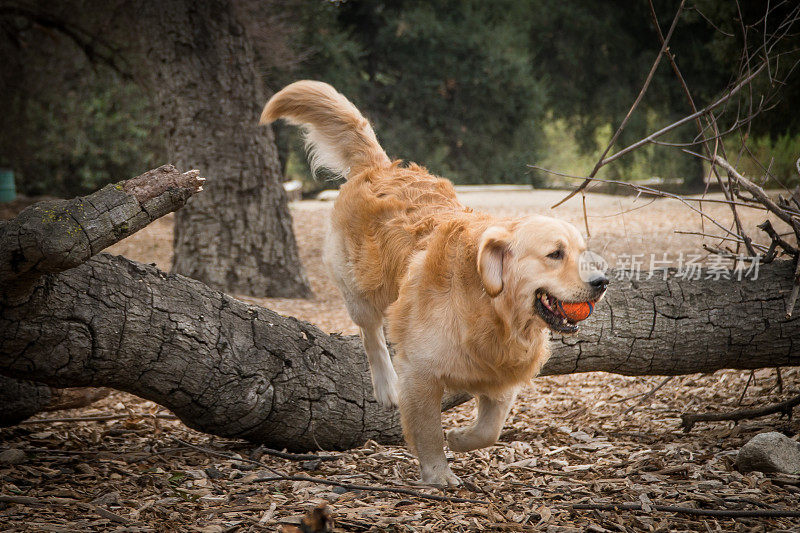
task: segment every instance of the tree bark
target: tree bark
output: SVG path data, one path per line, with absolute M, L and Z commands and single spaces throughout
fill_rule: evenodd
M 132 21 L 138 24 L 146 57 L 142 73 L 154 93 L 167 141 L 170 160 L 180 167 L 195 167 L 214 179 L 209 180 L 206 194 L 196 197 L 176 215 L 173 271 L 201 281 L 222 291 L 259 296 L 288 297 L 308 297 L 311 293 L 299 259 L 285 193 L 281 185 L 281 170 L 271 128 L 257 126 L 261 108 L 265 102 L 254 64 L 254 54 L 243 28 L 235 19 L 230 2 L 217 0 L 198 2 L 187 0 L 171 0 L 166 2 L 140 2 Z
M 380 407 L 372 398 L 368 366 L 358 338 L 326 334 L 311 324 L 239 301 L 199 282 L 119 257 L 93 253 L 180 205 L 198 188 L 196 174 L 159 169 L 133 187 L 130 182 L 108 187 L 84 199 L 33 206 L 0 228 L 0 374 L 20 380 L 33 380 L 56 387 L 105 386 L 127 391 L 167 406 L 190 427 L 218 435 L 241 438 L 289 450 L 344 449 L 371 439 L 394 443 L 402 438 L 396 412 Z M 630 375 L 669 375 L 712 371 L 723 368 L 751 368 L 800 365 L 800 357 L 794 339 L 800 338 L 800 319 L 784 319 L 785 299 L 791 288 L 792 265 L 786 261 L 763 267 L 757 280 L 731 281 L 664 279 L 616 282 L 577 336 L 554 339 L 552 359 L 544 366 L 544 375 L 603 370 Z M 157 184 L 165 176 L 178 185 Z M 145 195 L 142 182 L 151 184 Z
M 0 427 L 15 425 L 43 410 L 50 403 L 52 391 L 50 387 L 41 383 L 32 382 L 27 380 L 19 380 L 0 375 Z
M 794 268 L 791 261 L 777 261 L 761 267 L 757 279 L 731 280 L 704 279 L 709 275 L 703 270 L 698 281 L 675 278 L 675 270 L 670 270 L 668 279 L 614 281 L 609 287 L 609 294 L 597 307 L 596 313 L 586 321 L 578 335 L 554 339 L 552 357 L 543 369 L 543 375 L 593 371 L 603 371 L 628 375 L 679 375 L 727 369 L 747 369 L 800 365 L 800 319 L 785 317 L 787 299 L 791 291 Z

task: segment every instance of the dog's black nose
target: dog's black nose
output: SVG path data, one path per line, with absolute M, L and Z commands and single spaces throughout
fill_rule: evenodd
M 596 289 L 600 290 L 604 290 L 607 286 L 609 282 L 608 278 L 604 275 L 601 274 L 589 280 L 589 284 Z

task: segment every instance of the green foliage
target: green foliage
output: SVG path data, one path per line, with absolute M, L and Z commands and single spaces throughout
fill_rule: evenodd
M 788 132 L 774 137 L 764 135 L 749 139 L 746 144 L 748 148 L 740 159 L 739 169 L 748 177 L 759 183 L 771 187 L 783 186 L 788 188 L 797 186 L 800 182 L 796 163 L 800 155 L 800 134 Z M 725 144 L 729 154 L 737 154 L 741 145 L 740 141 L 732 139 Z M 774 179 L 769 179 L 765 171 L 766 169 Z
M 528 162 L 581 175 L 589 172 L 639 91 L 660 46 L 646 2 L 575 0 L 566 3 L 553 0 L 374 0 L 234 0 L 259 53 L 268 88 L 275 90 L 299 77 L 326 80 L 351 99 L 370 118 L 389 156 L 419 162 L 459 183 L 519 182 L 540 184 L 553 178 L 528 171 Z M 0 56 L 8 60 L 0 72 L 0 101 L 7 112 L 0 114 L 0 165 L 14 168 L 20 193 L 75 196 L 164 162 L 162 135 L 146 94 L 134 83 L 101 66 L 88 64 L 83 52 L 61 34 L 6 17 L 6 33 L 0 36 Z M 770 16 L 759 24 L 767 5 L 758 1 L 695 0 L 688 2 L 669 45 L 699 107 L 711 102 L 741 73 L 740 50 L 746 43 L 751 57 L 758 58 L 768 37 L 780 29 L 788 34 L 772 51 L 785 54 L 770 67 L 773 83 L 765 77 L 753 86 L 753 99 L 775 107 L 750 124 L 749 148 L 782 179 L 794 180 L 800 128 L 800 67 L 785 77 L 800 54 L 796 27 L 779 27 L 792 2 L 770 4 Z M 667 61 L 663 59 L 649 90 L 615 146 L 616 150 L 689 113 L 689 104 Z M 600 175 L 617 179 L 682 177 L 702 186 L 703 168 L 699 161 L 674 148 L 650 145 L 623 158 L 604 169 Z M 309 176 L 301 141 L 293 128 L 277 126 L 277 141 L 288 176 Z M 734 99 L 719 118 L 723 130 L 748 111 L 748 101 Z M 661 30 L 666 33 L 680 1 L 654 1 Z M 697 135 L 693 122 L 663 140 L 684 143 Z M 88 28 L 105 28 L 101 11 L 84 17 Z M 741 23 L 749 24 L 747 44 L 741 37 Z M 142 59 L 130 54 L 123 59 L 141 66 Z M 757 176 L 764 173 L 755 165 L 745 171 Z M 738 146 L 728 141 L 729 152 L 738 153 Z M 122 44 L 130 36 L 113 35 Z M 335 181 L 312 186 L 335 186 Z
M 123 83 L 113 77 L 105 79 L 98 76 L 84 81 L 75 90 L 47 92 L 37 99 L 24 101 L 24 120 L 21 125 L 23 131 L 15 130 L 15 136 L 22 134 L 21 145 L 6 156 L 11 166 L 17 170 L 17 182 L 21 193 L 29 195 L 40 194 L 71 196 L 89 193 L 111 182 L 132 177 L 156 165 L 161 149 L 158 136 L 153 136 L 153 119 L 146 100 L 136 85 Z M 13 144 L 7 140 L 4 145 Z
M 14 18 L 5 20 L 8 39 L 0 38 L 0 55 L 8 59 L 0 73 L 0 101 L 5 112 L 0 115 L 0 166 L 10 166 L 15 172 L 17 189 L 21 194 L 36 195 L 74 196 L 88 193 L 110 182 L 133 177 L 163 161 L 164 144 L 156 116 L 147 96 L 137 84 L 107 67 L 90 63 L 82 50 L 62 34 Z
M 526 172 L 525 163 L 564 162 L 549 167 L 586 174 L 633 102 L 660 47 L 647 2 L 526 0 L 491 2 L 439 0 L 435 2 L 388 0 L 372 2 L 357 0 L 346 2 L 299 2 L 291 16 L 302 28 L 294 45 L 310 56 L 295 70 L 277 75 L 282 83 L 305 76 L 330 82 L 350 98 L 367 114 L 390 155 L 418 161 L 458 182 L 541 182 L 549 177 Z M 737 73 L 742 45 L 736 4 L 717 0 L 698 0 L 685 9 L 669 45 L 699 106 L 705 105 L 722 92 Z M 615 146 L 616 150 L 691 112 L 683 91 L 667 61 L 663 60 L 645 97 Z M 686 178 L 696 188 L 702 186 L 703 167 L 700 161 L 673 148 L 652 145 L 636 151 L 603 170 L 605 175 L 616 179 L 650 178 L 654 176 Z M 664 35 L 668 31 L 679 2 L 655 1 L 656 13 Z M 763 14 L 764 6 L 757 2 L 741 2 L 744 21 L 751 25 Z M 663 140 L 683 143 L 696 137 L 695 123 L 690 123 Z M 771 114 L 759 124 L 774 136 L 775 127 L 796 120 Z M 734 123 L 738 100 L 719 120 L 723 128 Z M 758 31 L 751 30 L 749 47 L 759 43 Z M 708 18 L 733 37 L 714 30 Z M 798 96 L 784 93 L 779 105 Z M 779 21 L 779 5 L 768 24 Z
M 317 52 L 302 68 L 299 77 L 312 77 L 330 82 L 350 98 L 373 122 L 379 138 L 390 156 L 419 162 L 459 183 L 524 182 L 530 179 L 524 164 L 536 158 L 544 103 L 544 88 L 533 74 L 524 34 L 516 19 L 515 2 L 445 1 L 432 5 L 427 2 L 356 2 L 321 6 L 322 20 L 315 16 L 315 24 L 303 37 L 307 46 Z

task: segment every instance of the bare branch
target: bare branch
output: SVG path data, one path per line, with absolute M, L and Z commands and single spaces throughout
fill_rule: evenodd
M 182 173 L 169 164 L 127 181 L 109 185 L 89 196 L 72 199 L 38 203 L 26 209 L 14 219 L 0 226 L 0 241 L 8 243 L 0 249 L 0 279 L 6 289 L 18 284 L 11 281 L 32 280 L 43 274 L 60 272 L 77 266 L 102 250 L 144 227 L 154 220 L 183 206 L 187 199 L 201 190 L 205 178 L 201 178 L 197 170 Z
M 603 160 L 613 146 L 624 129 L 633 113 L 638 106 L 647 90 L 664 53 L 667 50 L 668 44 L 682 12 L 685 0 L 681 1 L 666 38 L 664 40 L 639 93 L 623 120 L 612 137 L 589 176 L 594 177 L 602 166 L 604 166 Z M 588 182 L 584 183 L 562 200 L 553 206 L 553 208 L 557 207 L 585 188 Z
M 734 421 L 757 418 L 776 413 L 781 413 L 789 415 L 794 407 L 800 404 L 800 394 L 785 401 L 769 406 L 758 408 L 745 409 L 724 413 L 697 413 L 699 414 L 688 413 L 681 415 L 682 422 L 681 426 L 686 432 L 690 431 L 697 422 L 706 421 Z
M 770 198 L 762 188 L 743 176 L 726 160 L 716 155 L 713 160 L 714 163 L 719 165 L 726 169 L 729 173 L 735 177 L 737 183 L 747 190 L 754 198 L 768 208 L 772 212 L 791 227 L 793 226 L 792 216 L 784 209 L 780 207 Z
M 753 510 L 741 509 L 700 509 L 691 507 L 664 505 L 649 505 L 650 508 L 658 512 L 666 512 L 684 514 L 695 516 L 706 516 L 723 518 L 768 517 L 800 517 L 800 511 L 775 509 L 757 509 Z M 591 510 L 610 511 L 617 512 L 621 510 L 636 511 L 644 510 L 643 504 L 637 503 L 615 503 L 607 504 L 582 503 L 578 504 L 573 504 L 567 507 L 576 510 Z
M 702 109 L 675 122 L 630 145 L 611 156 L 599 161 L 592 173 L 587 179 L 560 201 L 552 206 L 552 208 L 557 207 L 570 199 L 585 188 L 600 168 L 618 159 L 636 149 L 650 143 L 654 140 L 701 116 L 707 114 L 729 100 L 743 88 L 749 85 L 766 67 L 766 63 L 762 63 L 760 67 L 742 80 L 733 88 L 724 95 L 712 103 Z
M 763 63 L 759 68 L 744 79 L 726 94 L 711 104 L 698 111 L 679 120 L 663 128 L 632 144 L 609 157 L 603 160 L 601 164 L 605 165 L 620 158 L 630 152 L 642 146 L 650 143 L 654 140 L 670 132 L 700 116 L 707 114 L 729 100 L 743 88 L 748 86 L 766 67 L 766 63 Z
M 583 179 L 587 182 L 597 181 L 603 183 L 613 183 L 628 186 L 643 193 L 659 196 L 676 200 L 682 203 L 697 214 L 713 223 L 716 226 L 731 236 L 741 238 L 738 234 L 733 232 L 722 225 L 712 217 L 705 213 L 700 209 L 696 208 L 688 202 L 693 199 L 688 199 L 682 196 L 644 186 L 638 185 L 632 183 L 614 180 L 610 180 L 593 177 L 583 177 L 573 176 L 548 170 L 534 165 L 528 165 L 529 167 L 569 178 Z M 710 200 L 702 199 L 695 199 L 695 201 L 705 202 Z

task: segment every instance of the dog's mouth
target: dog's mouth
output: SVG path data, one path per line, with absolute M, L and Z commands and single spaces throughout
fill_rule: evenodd
M 534 307 L 537 313 L 551 330 L 561 333 L 576 333 L 579 329 L 579 325 L 567 318 L 561 309 L 561 301 L 559 300 L 542 289 L 538 289 L 535 294 L 534 303 Z

